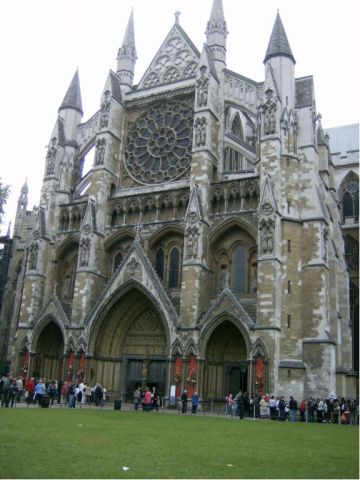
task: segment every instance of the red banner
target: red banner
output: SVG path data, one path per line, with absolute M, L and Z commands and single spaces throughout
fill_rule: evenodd
M 21 378 L 22 376 L 23 381 L 28 378 L 28 374 L 29 360 L 30 356 L 29 351 L 25 350 L 23 354 L 23 359 L 22 366 L 20 374 Z
M 195 356 L 193 354 L 190 359 L 188 366 L 188 373 L 186 381 L 187 383 L 187 392 L 188 398 L 192 398 L 191 397 L 197 390 L 197 361 Z
M 75 355 L 74 352 L 70 352 L 68 360 L 68 364 L 67 379 L 68 382 L 72 382 L 73 380 L 73 372 L 75 359 Z
M 181 389 L 182 378 L 183 362 L 181 357 L 177 355 L 175 362 L 174 371 L 174 375 L 173 380 L 176 386 L 176 398 L 181 397 L 182 390 Z
M 259 357 L 257 357 L 255 364 L 255 393 L 262 395 L 266 394 L 265 393 L 265 363 L 263 358 Z
M 82 352 L 80 357 L 79 360 L 79 366 L 77 374 L 80 383 L 81 382 L 85 379 L 84 378 L 86 365 L 86 357 L 84 352 Z

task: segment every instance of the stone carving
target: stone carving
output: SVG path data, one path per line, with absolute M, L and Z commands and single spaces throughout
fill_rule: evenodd
M 133 274 L 138 270 L 140 269 L 140 265 L 139 262 L 136 261 L 135 257 L 132 257 L 132 258 L 128 264 L 127 264 L 126 268 L 129 272 Z
M 38 243 L 32 243 L 29 249 L 29 256 L 28 265 L 30 270 L 36 270 L 37 266 L 38 256 L 39 247 Z
M 80 251 L 81 249 L 80 256 L 80 266 L 84 267 L 88 266 L 90 254 L 90 238 L 83 238 L 80 243 Z
M 110 91 L 106 90 L 104 93 L 100 108 L 101 115 L 100 118 L 100 128 L 103 128 L 108 126 L 109 115 L 110 109 Z
M 84 225 L 82 232 L 85 236 L 86 235 L 90 234 L 91 230 L 91 228 L 89 224 L 85 224 L 87 225 Z
M 180 78 L 180 73 L 176 67 L 172 66 L 165 72 L 164 77 L 164 82 L 167 83 L 168 83 L 179 80 Z
M 188 259 L 192 259 L 197 258 L 198 254 L 199 229 L 197 226 L 192 226 L 187 229 L 187 248 L 186 255 Z
M 198 117 L 195 121 L 195 129 L 196 127 L 195 136 L 195 144 L 198 148 L 199 147 L 205 146 L 206 142 L 206 131 L 207 121 L 205 117 Z
M 206 71 L 206 66 L 202 66 L 200 69 L 201 73 L 201 75 L 197 81 L 197 89 L 198 87 L 197 104 L 199 106 L 205 106 L 207 105 L 208 97 L 208 90 L 209 78 L 205 75 Z
M 268 216 L 272 214 L 273 212 L 273 208 L 271 204 L 269 202 L 265 202 L 261 207 L 261 213 Z
M 230 288 L 230 274 L 227 270 L 222 273 L 220 281 L 220 289 L 221 291 L 225 289 L 226 288 Z
M 262 253 L 269 253 L 267 254 L 273 253 L 274 247 L 274 234 L 275 224 L 273 219 L 270 218 L 266 220 L 263 219 L 260 223 L 260 235 L 261 247 Z
M 262 110 L 264 117 L 264 135 L 270 135 L 275 134 L 276 128 L 276 113 L 277 107 L 276 103 L 273 99 L 273 90 L 269 89 L 265 92 L 266 99 L 267 98 L 266 102 L 262 105 Z
M 56 148 L 57 140 L 56 136 L 51 139 L 51 144 L 48 148 L 46 158 L 46 175 L 50 175 L 54 174 L 55 165 L 55 161 L 57 149 Z
M 105 138 L 101 138 L 97 140 L 96 144 L 95 161 L 95 165 L 103 165 L 105 156 L 106 141 Z
M 160 80 L 158 75 L 156 73 L 152 72 L 145 78 L 144 83 L 144 87 L 148 88 L 156 86 L 160 84 Z

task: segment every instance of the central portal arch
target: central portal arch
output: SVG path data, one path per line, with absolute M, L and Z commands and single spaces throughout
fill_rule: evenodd
M 167 375 L 168 375 L 169 336 L 164 321 L 152 301 L 140 290 L 133 288 L 116 301 L 113 304 L 98 328 L 94 348 L 94 381 L 100 381 L 108 390 L 121 393 L 131 400 L 136 387 L 155 387 L 162 396 L 165 392 Z
M 209 335 L 206 345 L 205 352 L 204 373 L 203 396 L 205 398 L 221 401 L 230 393 L 235 394 L 241 390 L 244 392 L 248 390 L 249 365 L 248 356 L 248 349 L 244 334 L 232 320 L 224 319 L 221 323 L 217 325 Z

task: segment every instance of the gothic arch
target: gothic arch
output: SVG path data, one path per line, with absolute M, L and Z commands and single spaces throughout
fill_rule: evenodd
M 168 236 L 175 235 L 184 237 L 184 228 L 178 225 L 168 225 L 161 228 L 158 230 L 149 238 L 148 243 L 150 249 L 152 249 L 153 248 L 155 244 L 159 243 L 165 236 Z
M 79 244 L 80 238 L 78 234 L 72 234 L 68 236 L 67 236 L 59 245 L 56 252 L 56 260 L 57 260 L 70 248 L 78 248 Z
M 196 357 L 198 356 L 198 349 L 195 342 L 191 337 L 187 342 L 185 346 L 184 352 L 186 357 L 191 357 L 192 355 Z
M 263 357 L 265 361 L 269 361 L 269 355 L 266 346 L 263 341 L 259 336 L 255 341 L 251 349 L 250 357 L 254 359 L 258 356 L 259 356 Z
M 155 312 L 161 320 L 165 331 L 167 349 L 170 349 L 171 332 L 174 326 L 169 325 L 165 315 L 159 303 L 159 299 L 155 297 L 141 284 L 133 279 L 131 279 L 114 292 L 110 298 L 101 307 L 96 317 L 88 326 L 89 336 L 88 351 L 90 354 L 94 354 L 98 336 L 104 322 L 113 315 L 118 307 L 123 308 L 128 303 L 130 298 L 132 299 L 129 306 L 137 307 L 141 302 L 145 302 L 147 306 Z M 126 313 L 127 318 L 132 318 L 128 309 Z M 124 323 L 124 327 L 126 330 L 126 326 Z
M 75 344 L 76 344 L 74 339 L 73 336 L 70 336 L 67 341 L 66 344 L 65 348 L 65 352 L 68 353 L 75 352 L 76 348 L 75 349 Z
M 182 344 L 178 337 L 176 338 L 172 344 L 171 349 L 171 356 L 173 357 L 178 356 L 183 357 L 183 353 Z
M 38 341 L 41 334 L 44 330 L 47 325 L 53 322 L 59 329 L 61 333 L 64 344 L 66 336 L 64 327 L 62 323 L 58 318 L 52 315 L 47 315 L 38 320 L 35 326 L 33 331 L 30 336 L 28 342 L 29 347 L 31 350 L 35 350 Z
M 209 235 L 209 244 L 211 244 L 218 240 L 219 237 L 223 235 L 226 231 L 235 226 L 242 229 L 251 236 L 255 244 L 257 243 L 257 232 L 256 228 L 251 225 L 251 224 L 240 218 L 235 217 L 231 217 L 226 220 L 220 223 L 213 229 L 211 231 Z
M 248 360 L 250 358 L 251 344 L 250 336 L 250 332 L 247 325 L 241 318 L 237 317 L 233 314 L 228 312 L 223 312 L 204 324 L 200 330 L 199 339 L 198 350 L 200 358 L 205 358 L 206 353 L 206 349 L 209 339 L 216 329 L 218 327 L 224 322 L 227 321 L 231 322 L 239 331 L 243 337 L 245 342 L 246 348 L 246 356 Z
M 359 216 L 359 176 L 355 172 L 351 170 L 347 174 L 342 181 L 338 190 L 338 195 L 340 200 L 341 206 L 341 212 L 342 222 L 345 223 L 348 218 L 352 219 L 357 221 Z
M 87 345 L 88 343 L 86 339 L 82 336 L 77 340 L 75 351 L 78 353 L 86 353 L 87 349 Z

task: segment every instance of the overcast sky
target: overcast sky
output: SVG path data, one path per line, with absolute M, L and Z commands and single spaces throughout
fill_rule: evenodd
M 173 24 L 175 11 L 181 11 L 180 24 L 200 51 L 206 39 L 204 35 L 213 0 L 12 0 L 0 2 L 0 56 L 1 60 L 0 93 L 1 116 L 0 127 L 2 142 L 0 176 L 4 184 L 11 184 L 11 196 L 6 204 L 4 222 L 1 226 L 1 234 L 6 234 L 8 221 L 13 223 L 19 191 L 27 178 L 29 189 L 29 209 L 38 204 L 45 161 L 46 150 L 57 116 L 57 112 L 76 69 L 79 69 L 84 115 L 84 122 L 99 109 L 101 95 L 109 69 L 116 70 L 116 54 L 121 44 L 131 10 L 134 6 L 135 35 L 138 59 L 135 74 L 135 84 L 139 81 Z M 222 0 L 229 33 L 227 40 L 227 67 L 256 81 L 264 81 L 263 61 L 278 8 L 280 13 L 296 63 L 295 70 L 296 77 L 314 75 L 317 109 L 322 115 L 322 123 L 325 128 L 360 122 L 360 89 L 359 34 L 360 0 L 327 1 L 323 0 Z

